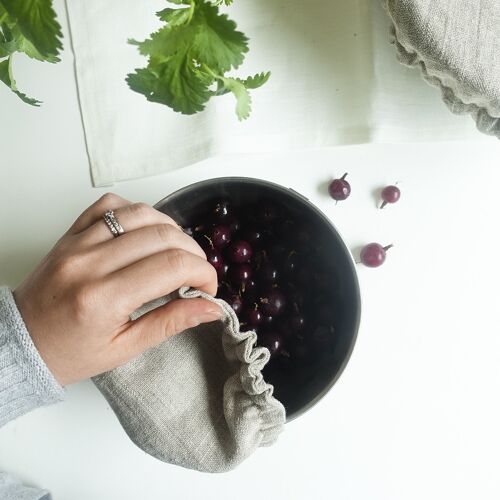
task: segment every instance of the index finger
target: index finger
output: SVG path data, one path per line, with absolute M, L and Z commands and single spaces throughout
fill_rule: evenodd
M 106 289 L 106 296 L 119 298 L 125 309 L 123 313 L 128 315 L 143 304 L 159 297 L 173 292 L 184 286 L 196 288 L 214 296 L 217 290 L 217 274 L 214 267 L 203 258 L 181 249 L 169 249 L 149 256 L 107 276 L 104 280 L 104 285 Z

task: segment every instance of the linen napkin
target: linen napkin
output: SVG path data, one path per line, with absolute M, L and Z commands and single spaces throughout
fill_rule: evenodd
M 457 2 L 446 0 L 386 0 L 386 8 L 393 21 L 392 32 L 399 59 L 405 65 L 418 67 L 427 81 L 441 90 L 443 99 L 452 112 L 459 114 L 469 113 L 476 122 L 479 130 L 500 138 L 500 2 L 496 0 L 464 0 Z
M 224 314 L 223 321 L 204 324 L 181 333 L 142 354 L 124 365 L 92 379 L 110 404 L 131 440 L 147 453 L 165 462 L 204 472 L 223 472 L 233 469 L 259 447 L 273 445 L 285 423 L 285 410 L 282 404 L 273 397 L 273 387 L 264 381 L 261 371 L 271 356 L 266 348 L 255 346 L 257 335 L 252 331 L 241 331 L 237 316 L 228 304 L 198 291 L 181 288 L 179 294 L 182 301 L 201 296 L 219 304 Z M 134 313 L 132 320 L 167 302 L 168 296 L 147 304 Z
M 236 74 L 244 76 L 265 70 L 272 72 L 269 83 L 252 93 L 253 113 L 246 122 L 238 122 L 234 112 L 234 98 L 230 95 L 212 99 L 205 111 L 193 116 L 181 115 L 130 90 L 125 81 L 126 74 L 147 64 L 135 47 L 126 43 L 128 38 L 142 40 L 161 25 L 154 13 L 168 6 L 166 0 L 68 0 L 67 4 L 75 61 L 79 96 L 93 181 L 95 186 L 108 185 L 116 181 L 153 175 L 196 162 L 217 154 L 248 153 L 323 147 L 346 143 L 481 138 L 468 121 L 449 114 L 434 91 L 423 84 L 419 75 L 396 63 L 389 35 L 390 21 L 379 2 L 368 0 L 237 0 L 225 10 L 250 39 L 250 50 L 241 68 Z

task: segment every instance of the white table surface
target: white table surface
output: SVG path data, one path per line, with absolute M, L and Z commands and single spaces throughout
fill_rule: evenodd
M 500 329 L 498 320 L 500 267 L 500 195 L 500 143 L 490 138 L 476 142 L 350 146 L 312 152 L 217 158 L 165 175 L 118 184 L 112 190 L 126 198 L 154 203 L 173 190 L 197 180 L 224 175 L 248 175 L 276 181 L 300 191 L 326 212 L 336 225 L 352 250 L 369 241 L 395 244 L 384 267 L 377 269 L 358 268 L 363 298 L 362 324 L 352 359 L 338 383 L 321 403 L 287 427 L 275 446 L 259 451 L 233 472 L 222 475 L 201 474 L 164 464 L 143 453 L 130 442 L 104 399 L 89 381 L 68 387 L 66 402 L 32 412 L 0 429 L 0 468 L 21 476 L 26 482 L 51 489 L 55 500 L 248 499 L 422 500 L 498 499 L 500 495 L 500 401 Z M 0 281 L 14 288 L 83 209 L 105 191 L 91 187 L 70 56 L 56 67 L 23 61 L 15 65 L 20 86 L 46 102 L 40 110 L 24 106 L 0 86 L 1 114 L 0 159 Z M 325 194 L 325 181 L 347 171 L 354 190 L 349 200 L 336 206 Z M 399 204 L 380 212 L 375 205 L 375 189 L 399 180 L 403 195 Z

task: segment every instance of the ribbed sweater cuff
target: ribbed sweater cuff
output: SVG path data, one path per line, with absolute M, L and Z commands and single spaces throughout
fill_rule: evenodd
M 45 364 L 32 341 L 9 288 L 0 286 L 0 427 L 9 421 L 35 408 L 60 401 L 64 398 L 65 391 L 58 383 Z

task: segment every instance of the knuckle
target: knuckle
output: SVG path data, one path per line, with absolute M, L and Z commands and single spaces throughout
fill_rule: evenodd
M 216 270 L 210 263 L 206 262 L 205 266 L 208 279 L 209 279 L 209 283 L 213 284 L 215 287 L 217 284 L 218 278 Z
M 85 318 L 88 316 L 90 311 L 94 310 L 94 307 L 97 301 L 97 287 L 90 283 L 85 283 L 77 287 L 72 295 L 72 300 L 73 314 L 76 320 Z
M 167 251 L 167 256 L 168 264 L 177 274 L 182 275 L 186 275 L 188 271 L 188 261 L 189 257 L 187 252 L 181 249 L 174 249 Z
M 68 254 L 58 257 L 53 264 L 53 272 L 56 276 L 65 281 L 77 275 L 79 270 L 81 270 L 85 265 L 85 260 L 83 255 L 78 254 L 74 253 L 72 254 Z
M 155 230 L 157 236 L 160 241 L 165 243 L 169 243 L 173 240 L 174 235 L 173 231 L 178 232 L 169 224 L 160 224 L 155 226 L 154 227 L 154 232 Z
M 182 229 L 179 225 L 172 217 L 165 213 L 158 210 L 156 211 L 170 224 L 175 228 L 178 230 L 181 229 L 182 231 Z
M 147 218 L 151 213 L 151 207 L 145 203 L 141 202 L 137 203 L 134 203 L 129 207 L 131 212 L 133 216 L 138 218 L 141 219 Z
M 210 269 L 207 269 L 208 277 L 209 277 L 208 282 L 209 288 L 211 289 L 211 293 L 214 294 L 216 293 L 218 284 L 218 278 L 217 273 L 215 269 L 212 265 L 207 262 L 208 265 Z
M 185 330 L 185 327 L 182 321 L 174 314 L 169 314 L 165 316 L 162 331 L 165 340 L 166 339 L 172 336 Z
M 114 201 L 118 198 L 114 193 L 110 192 L 107 192 L 104 194 L 99 198 L 98 202 L 103 204 L 107 204 Z
M 51 253 L 59 255 L 62 257 L 72 250 L 75 246 L 77 239 L 72 235 L 67 233 L 57 241 L 52 250 Z

